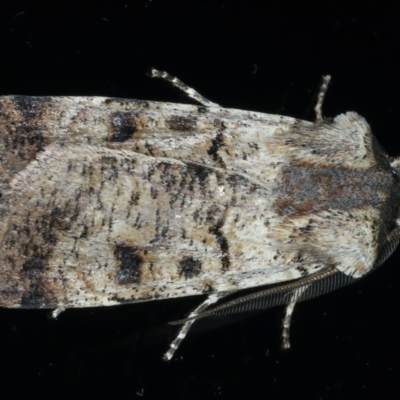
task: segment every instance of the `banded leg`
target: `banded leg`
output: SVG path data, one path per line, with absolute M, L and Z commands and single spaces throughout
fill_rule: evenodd
M 166 72 L 157 70 L 155 69 L 151 69 L 150 74 L 151 77 L 159 78 L 167 80 L 169 82 L 180 90 L 184 92 L 187 96 L 201 104 L 208 107 L 220 107 L 218 104 L 210 101 L 193 89 L 189 87 L 177 78 L 172 76 Z
M 314 110 L 316 114 L 316 121 L 321 121 L 323 120 L 322 113 L 322 106 L 328 87 L 331 77 L 330 75 L 327 75 L 322 78 L 323 79 L 318 96 L 317 104 L 316 105 L 314 109 Z
M 309 285 L 306 286 L 301 287 L 293 291 L 291 295 L 291 298 L 285 309 L 285 314 L 283 319 L 282 342 L 282 346 L 285 350 L 290 348 L 290 330 L 291 320 L 295 305 L 299 298 L 304 292 L 304 291 L 308 289 Z
M 164 355 L 163 359 L 167 361 L 171 360 L 175 352 L 178 348 L 181 343 L 186 336 L 191 327 L 196 320 L 196 316 L 224 296 L 220 294 L 212 294 L 200 305 L 188 316 L 188 320 L 184 323 L 175 339 L 172 341 L 168 350 Z

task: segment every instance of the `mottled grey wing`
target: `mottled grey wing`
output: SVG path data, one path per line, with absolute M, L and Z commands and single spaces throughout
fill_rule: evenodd
M 228 173 L 224 170 L 168 159 L 158 159 L 127 151 L 120 151 L 87 146 L 65 147 L 54 145 L 49 147 L 10 182 L 11 190 L 3 193 L 3 204 L 7 205 L 8 213 L 1 219 L 1 305 L 8 307 L 78 307 L 104 305 L 207 293 L 212 291 L 225 292 L 233 291 L 245 286 L 254 286 L 258 276 L 267 275 L 262 257 L 264 244 L 262 239 L 249 238 L 252 246 L 245 255 L 246 244 L 236 238 L 237 232 L 231 229 L 228 220 L 236 216 L 259 215 L 266 191 L 241 176 Z M 246 257 L 253 260 L 246 263 Z

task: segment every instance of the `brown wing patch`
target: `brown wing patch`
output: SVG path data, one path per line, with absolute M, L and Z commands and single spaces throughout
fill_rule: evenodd
M 139 250 L 137 247 L 124 244 L 125 245 L 116 245 L 115 249 L 114 254 L 117 259 L 119 263 L 119 269 L 116 274 L 115 277 L 116 282 L 121 285 L 133 283 L 137 284 L 140 283 L 141 277 L 141 267 L 143 263 L 143 257 L 139 254 Z

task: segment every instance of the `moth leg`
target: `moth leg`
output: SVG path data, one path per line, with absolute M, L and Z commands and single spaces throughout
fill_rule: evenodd
M 172 76 L 166 72 L 157 70 L 153 68 L 150 72 L 150 76 L 152 77 L 164 79 L 171 83 L 174 86 L 185 93 L 189 97 L 201 104 L 208 107 L 221 107 L 216 103 L 212 102 L 207 99 L 192 88 L 189 87 L 177 78 Z
M 314 109 L 314 110 L 316 114 L 316 121 L 321 121 L 323 120 L 322 113 L 322 106 L 328 87 L 331 78 L 330 74 L 322 77 L 322 82 L 318 96 L 317 104 L 316 105 Z
M 290 330 L 291 320 L 295 305 L 299 298 L 304 292 L 304 291 L 308 289 L 309 285 L 298 288 L 293 291 L 289 302 L 286 307 L 282 325 L 283 326 L 282 335 L 282 346 L 285 350 L 290 348 Z
M 65 311 L 66 307 L 61 306 L 61 307 L 56 308 L 58 309 L 53 310 L 51 314 L 52 318 L 56 319 L 59 315 L 61 312 Z
M 207 308 L 212 304 L 218 301 L 224 295 L 218 294 L 212 294 L 200 305 L 188 316 L 188 320 L 184 323 L 175 339 L 172 341 L 168 350 L 164 355 L 163 359 L 167 361 L 171 360 L 175 352 L 178 348 L 181 343 L 186 336 L 191 327 L 196 320 L 196 316 Z

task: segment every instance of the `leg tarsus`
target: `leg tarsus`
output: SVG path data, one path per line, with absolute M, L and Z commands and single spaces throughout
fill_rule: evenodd
M 282 325 L 283 325 L 282 336 L 282 348 L 286 349 L 290 349 L 290 328 L 292 316 L 296 303 L 301 295 L 308 289 L 309 285 L 301 287 L 293 291 L 289 302 L 286 307 Z
M 316 121 L 321 121 L 323 120 L 322 113 L 322 106 L 328 87 L 331 78 L 330 74 L 322 77 L 322 82 L 318 96 L 317 104 L 316 105 L 314 109 L 316 114 Z
M 61 306 L 61 307 L 56 308 L 58 309 L 53 310 L 51 314 L 52 318 L 56 319 L 59 315 L 61 312 L 65 311 L 66 307 Z
M 171 343 L 168 351 L 164 354 L 163 359 L 167 361 L 171 360 L 175 352 L 187 334 L 193 324 L 197 320 L 189 318 L 195 318 L 199 313 L 203 311 L 211 305 L 218 301 L 218 300 L 224 296 L 220 294 L 212 294 L 201 304 L 188 316 L 189 320 L 184 323 L 175 339 Z
M 165 79 L 180 90 L 184 92 L 187 96 L 199 103 L 205 106 L 210 107 L 219 107 L 218 104 L 210 101 L 193 89 L 189 87 L 177 78 L 172 76 L 166 72 L 158 70 L 154 68 L 150 70 L 150 76 L 154 78 L 158 78 Z

